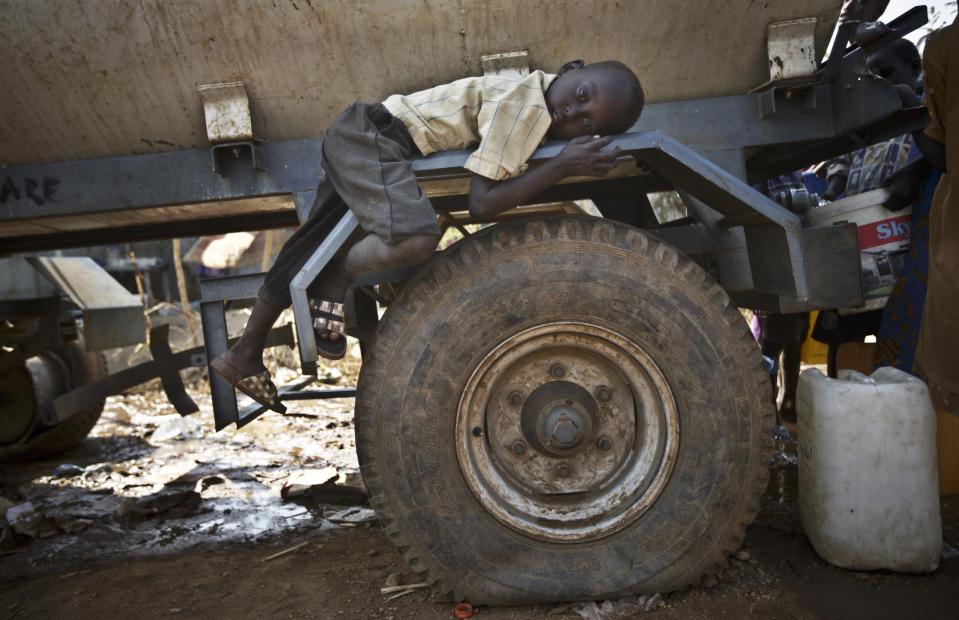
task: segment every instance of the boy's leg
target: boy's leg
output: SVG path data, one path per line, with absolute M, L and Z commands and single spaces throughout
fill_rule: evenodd
M 338 259 L 325 270 L 311 291 L 322 299 L 340 302 L 345 298 L 346 290 L 351 282 L 361 275 L 384 270 L 392 267 L 411 266 L 419 264 L 429 259 L 438 244 L 439 237 L 435 235 L 411 235 L 393 244 L 389 244 L 375 234 L 370 234 L 354 244 L 343 258 Z M 317 331 L 317 337 L 333 342 L 342 337 L 338 332 L 327 330 Z
M 324 168 L 333 187 L 348 205 L 368 235 L 352 247 L 345 256 L 327 269 L 314 288 L 323 299 L 339 303 L 343 301 L 348 284 L 360 275 L 393 267 L 415 265 L 428 259 L 439 241 L 439 230 L 432 206 L 419 187 L 412 169 L 411 158 L 419 152 L 401 121 L 391 116 L 382 105 L 355 104 L 344 112 L 340 121 L 330 128 L 324 142 Z M 329 331 L 318 334 L 320 338 L 339 339 L 339 334 Z
M 240 379 L 266 371 L 262 358 L 266 340 L 270 330 L 283 310 L 290 305 L 289 287 L 292 279 L 326 236 L 346 212 L 347 208 L 324 177 L 319 184 L 317 199 L 313 211 L 308 219 L 284 244 L 267 274 L 250 317 L 238 342 L 228 351 L 214 359 L 211 364 L 219 374 L 234 384 Z
M 401 122 L 394 118 L 380 105 L 353 104 L 333 123 L 324 139 L 323 158 L 324 177 L 319 186 L 317 201 L 321 203 L 309 219 L 285 244 L 268 274 L 241 339 L 233 348 L 213 362 L 214 368 L 233 367 L 220 373 L 229 379 L 241 373 L 255 374 L 263 371 L 262 353 L 267 334 L 282 310 L 290 305 L 289 286 L 291 280 L 344 213 L 348 202 L 365 232 L 372 233 L 355 245 L 344 257 L 335 259 L 323 272 L 310 291 L 323 299 L 339 303 L 343 301 L 347 287 L 356 276 L 394 266 L 413 265 L 428 259 L 438 242 L 439 231 L 432 207 L 417 185 L 409 159 L 417 150 Z M 332 341 L 341 338 L 335 331 L 318 334 Z

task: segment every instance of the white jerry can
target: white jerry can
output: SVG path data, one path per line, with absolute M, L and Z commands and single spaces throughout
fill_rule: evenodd
M 807 369 L 800 377 L 798 395 L 799 504 L 803 527 L 817 554 L 839 567 L 861 570 L 884 569 L 915 573 L 934 571 L 938 566 L 942 542 L 936 446 L 936 420 L 925 382 L 895 368 L 879 368 L 870 377 L 854 371 L 840 370 L 838 380 L 830 379 L 817 369 Z

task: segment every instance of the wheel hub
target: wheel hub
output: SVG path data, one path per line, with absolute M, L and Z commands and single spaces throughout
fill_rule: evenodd
M 528 443 L 544 455 L 563 456 L 573 454 L 582 450 L 592 435 L 597 409 L 596 403 L 587 391 L 575 384 L 565 381 L 550 381 L 538 387 L 522 405 L 521 422 L 522 433 Z
M 457 454 L 470 488 L 485 508 L 503 523 L 533 537 L 551 541 L 574 542 L 594 539 L 625 527 L 645 511 L 666 484 L 678 447 L 678 419 L 674 399 L 664 376 L 648 356 L 628 339 L 604 327 L 581 323 L 552 323 L 527 330 L 507 339 L 481 362 L 465 388 L 457 416 Z

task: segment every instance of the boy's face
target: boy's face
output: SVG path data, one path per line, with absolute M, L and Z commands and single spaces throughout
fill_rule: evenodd
M 552 118 L 552 123 L 548 132 L 550 138 L 567 140 L 581 136 L 606 135 L 623 131 L 622 126 L 630 121 L 633 99 L 632 85 L 623 79 L 618 71 L 600 67 L 586 66 L 581 68 L 571 68 L 562 73 L 554 80 L 545 93 L 546 103 Z
M 868 56 L 866 62 L 868 70 L 872 73 L 887 80 L 894 85 L 905 84 L 915 91 L 920 68 L 911 64 L 904 60 L 893 50 L 886 48 Z

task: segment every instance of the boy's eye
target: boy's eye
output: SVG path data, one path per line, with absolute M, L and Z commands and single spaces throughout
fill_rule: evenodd
M 585 102 L 588 95 L 587 90 L 585 86 L 582 85 L 577 88 L 576 94 L 581 102 Z

